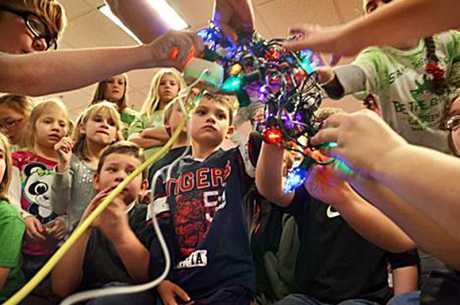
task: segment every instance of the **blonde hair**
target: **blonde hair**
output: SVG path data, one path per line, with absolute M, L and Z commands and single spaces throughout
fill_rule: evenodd
M 1 181 L 0 182 L 0 199 L 4 199 L 8 200 L 8 195 L 7 197 L 9 186 L 11 181 L 12 173 L 12 161 L 11 157 L 10 146 L 7 137 L 1 133 L 0 134 L 0 145 L 2 145 L 4 150 L 5 167 L 5 171 Z
M 86 135 L 80 132 L 80 128 L 86 124 L 92 116 L 98 114 L 107 115 L 114 121 L 117 131 L 117 135 L 115 141 L 121 140 L 122 136 L 120 132 L 122 125 L 120 115 L 117 110 L 113 103 L 107 101 L 103 101 L 97 104 L 92 105 L 86 109 L 79 117 L 77 121 L 76 127 L 74 130 L 72 137 L 74 143 L 73 153 L 75 153 L 80 159 L 85 160 L 89 160 L 89 154 L 87 146 Z
M 0 0 L 0 4 L 6 6 L 10 8 L 15 9 L 26 11 L 34 13 L 40 17 L 47 25 L 49 30 L 53 36 L 57 39 L 61 37 L 64 30 L 67 24 L 67 18 L 65 14 L 65 9 L 58 1 L 54 0 Z
M 71 124 L 66 106 L 59 100 L 55 99 L 39 102 L 33 109 L 30 116 L 29 123 L 29 129 L 28 138 L 26 144 L 27 148 L 32 149 L 35 147 L 36 125 L 40 117 L 41 117 L 48 112 L 50 108 L 54 108 L 60 110 L 65 114 L 67 123 L 67 128 L 70 128 Z
M 106 85 L 108 81 L 108 79 L 105 80 L 101 82 L 99 82 L 94 94 L 91 102 L 90 105 L 93 105 L 98 103 L 102 101 L 107 101 L 107 99 L 105 95 Z M 127 101 L 128 101 L 127 91 L 128 85 L 128 78 L 126 73 L 124 73 L 120 75 L 122 75 L 124 79 L 124 90 L 123 95 L 120 101 L 113 101 L 113 103 L 115 103 L 118 108 L 118 112 L 121 113 L 125 110 L 124 109 L 128 107 Z
M 178 83 L 179 87 L 179 91 L 185 87 L 185 82 L 180 74 L 176 69 L 172 68 L 163 68 L 158 71 L 153 77 L 151 83 L 149 94 L 142 107 L 140 113 L 143 116 L 149 117 L 152 112 L 159 110 L 160 104 L 160 97 L 158 93 L 159 86 L 162 78 L 166 75 L 170 75 L 174 77 Z

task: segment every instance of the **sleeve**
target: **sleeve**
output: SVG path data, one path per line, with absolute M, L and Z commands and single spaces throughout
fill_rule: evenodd
M 22 188 L 21 177 L 20 171 L 18 167 L 14 166 L 12 168 L 12 177 L 10 185 L 8 191 L 8 196 L 9 200 L 11 203 L 11 205 L 17 209 L 23 218 L 32 215 L 22 208 L 21 203 Z
M 420 259 L 418 253 L 419 252 L 415 249 L 400 253 L 389 253 L 389 262 L 393 270 L 396 269 L 411 266 L 418 266 L 420 263 Z
M 380 92 L 382 92 L 386 86 L 385 84 L 390 84 L 386 80 L 388 73 L 389 68 L 387 63 L 383 62 L 382 57 L 382 50 L 376 47 L 372 47 L 366 49 L 359 54 L 352 64 L 353 65 L 360 68 L 363 72 L 365 77 L 364 87 L 361 92 L 356 92 L 357 98 L 362 99 L 370 94 L 375 94 L 380 96 Z
M 56 214 L 61 215 L 66 214 L 67 209 L 71 201 L 71 188 L 73 179 L 74 167 L 76 161 L 72 155 L 71 167 L 63 173 L 56 173 L 51 188 L 50 200 L 53 210 Z
M 338 66 L 334 68 L 335 78 L 332 82 L 323 86 L 328 96 L 334 99 L 340 99 L 345 95 L 366 91 L 366 75 L 363 70 L 359 66 L 355 65 L 344 65 L 342 66 Z
M 140 133 L 141 131 L 145 129 L 144 121 L 142 118 L 136 117 L 135 118 L 128 128 L 128 133 L 130 137 L 133 134 Z
M 278 206 L 274 208 L 276 208 L 295 217 L 305 217 L 305 205 L 308 205 L 310 201 L 312 198 L 304 187 L 300 187 L 295 190 L 295 192 L 294 197 L 290 205 L 286 207 L 280 207 Z
M 22 219 L 18 217 L 11 216 L 0 220 L 0 242 L 2 246 L 0 248 L 0 267 L 8 268 L 12 268 L 18 266 L 20 262 L 20 258 L 22 246 L 23 235 L 25 231 L 25 225 Z

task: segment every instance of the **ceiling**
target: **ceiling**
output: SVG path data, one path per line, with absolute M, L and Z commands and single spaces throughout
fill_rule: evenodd
M 323 25 L 332 25 L 339 24 L 358 17 L 361 13 L 361 0 L 253 0 L 256 20 L 256 30 L 267 38 L 284 37 L 288 30 L 289 26 L 305 22 Z M 85 48 L 111 46 L 127 46 L 135 44 L 135 41 L 121 30 L 98 11 L 97 7 L 103 4 L 103 0 L 60 0 L 66 9 L 69 22 L 63 37 L 59 45 L 61 49 Z M 211 16 L 213 0 L 167 0 L 172 5 L 193 29 L 197 29 L 206 26 Z M 134 109 L 139 109 L 147 95 L 151 78 L 155 71 L 150 70 L 128 72 L 129 84 L 128 90 L 129 98 L 129 103 Z M 95 84 L 78 90 L 58 94 L 68 107 L 72 117 L 76 117 L 89 103 L 95 89 Z M 361 108 L 361 104 L 352 98 L 346 98 L 340 103 L 333 102 L 335 106 L 341 107 L 348 111 L 352 111 Z M 343 59 L 341 63 L 348 63 L 350 59 Z M 326 100 L 325 105 L 329 105 L 332 103 Z

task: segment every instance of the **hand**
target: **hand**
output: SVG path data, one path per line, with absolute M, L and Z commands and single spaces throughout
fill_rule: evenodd
M 58 154 L 59 161 L 58 162 L 57 168 L 57 172 L 62 173 L 67 170 L 70 164 L 70 160 L 72 155 L 73 143 L 73 141 L 68 137 L 63 137 L 59 142 L 54 145 L 54 149 Z
M 335 170 L 332 164 L 328 165 L 315 165 L 310 168 L 308 176 L 304 184 L 304 186 L 310 195 L 328 204 L 335 206 L 340 205 L 352 190 L 348 183 L 340 177 L 340 172 Z
M 101 191 L 93 197 L 93 198 L 84 211 L 80 219 L 80 224 L 84 222 L 84 221 L 97 207 L 103 200 L 114 188 L 108 188 L 106 189 Z M 95 218 L 97 219 L 92 223 L 92 226 L 96 226 L 95 225 L 99 218 Z
M 176 305 L 185 303 L 189 304 L 193 304 L 193 303 L 188 295 L 182 288 L 168 280 L 164 280 L 158 285 L 157 290 L 162 300 L 165 305 Z M 178 304 L 177 299 L 179 299 L 179 303 Z
M 222 28 L 226 36 L 228 36 L 234 41 L 238 41 L 237 32 L 243 32 L 250 33 L 254 32 L 254 14 L 251 6 L 248 0 L 215 0 L 212 20 Z
M 147 47 L 151 50 L 152 58 L 152 67 L 175 67 L 181 71 L 191 58 L 192 57 L 198 57 L 203 52 L 204 48 L 202 39 L 192 32 L 180 31 L 169 31 L 147 45 Z M 173 54 L 176 49 L 177 53 Z
M 325 84 L 331 81 L 332 81 L 335 76 L 335 74 L 331 66 L 324 66 L 320 67 L 315 70 L 318 76 L 319 83 L 321 84 Z
M 290 35 L 295 35 L 297 39 L 285 42 L 284 47 L 291 50 L 299 50 L 307 48 L 319 52 L 324 52 L 347 56 L 355 55 L 360 50 L 353 46 L 353 43 L 349 41 L 345 38 L 346 28 L 345 26 L 324 27 L 324 28 L 317 25 L 307 24 L 296 26 L 290 29 Z
M 391 151 L 407 144 L 405 140 L 397 134 L 375 113 L 369 110 L 363 110 L 351 114 L 341 113 L 333 115 L 324 121 L 323 128 L 312 139 L 311 144 L 316 145 L 328 142 L 336 142 L 337 146 L 324 150 L 325 154 L 336 157 L 343 161 L 356 173 L 366 176 L 372 176 L 376 169 L 375 167 L 379 165 L 387 154 Z
M 26 232 L 26 236 L 30 239 L 34 241 L 42 241 L 46 240 L 45 234 L 46 230 L 45 228 L 38 219 L 31 215 L 25 217 Z
M 67 228 L 65 222 L 63 218 L 58 217 L 48 226 L 47 224 L 47 233 L 51 236 L 57 240 L 61 240 L 64 239 L 64 238 L 67 233 Z

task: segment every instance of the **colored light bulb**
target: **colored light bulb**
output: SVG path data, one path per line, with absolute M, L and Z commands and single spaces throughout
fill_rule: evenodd
M 271 127 L 273 128 L 268 128 L 264 131 L 263 136 L 263 138 L 266 143 L 273 144 L 281 143 L 283 139 L 283 135 L 280 129 Z
M 236 91 L 240 88 L 241 84 L 241 80 L 240 78 L 235 76 L 231 76 L 225 80 L 221 88 L 223 90 L 221 91 L 229 92 Z
M 296 189 L 303 184 L 307 176 L 307 171 L 305 168 L 301 167 L 297 167 L 290 170 L 286 178 L 286 180 L 284 184 L 284 192 L 286 193 L 294 191 Z
M 236 64 L 231 67 L 230 66 L 229 73 L 230 75 L 234 76 L 238 74 L 242 71 L 242 68 L 240 64 Z

